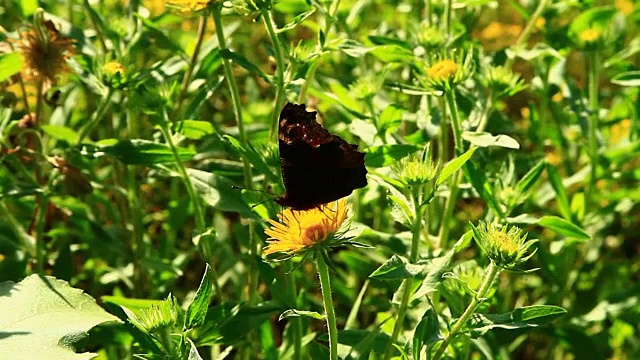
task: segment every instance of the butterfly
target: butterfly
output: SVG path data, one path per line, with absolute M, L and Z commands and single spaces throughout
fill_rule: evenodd
M 274 200 L 281 205 L 289 207 L 293 210 L 307 210 L 329 202 L 337 200 L 350 194 L 354 189 L 365 187 L 367 183 L 366 176 L 367 172 L 364 162 L 364 153 L 357 151 L 357 145 L 350 144 L 341 138 L 328 132 L 316 120 L 316 112 L 307 112 L 304 104 L 299 105 L 287 103 L 281 111 L 279 121 L 279 149 L 282 175 L 286 193 Z

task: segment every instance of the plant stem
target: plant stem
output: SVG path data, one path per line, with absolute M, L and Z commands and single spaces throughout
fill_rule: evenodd
M 433 360 L 439 360 L 442 356 L 451 342 L 458 333 L 473 314 L 491 286 L 494 280 L 500 271 L 499 267 L 490 262 L 489 267 L 485 270 L 486 275 L 476 295 L 455 324 L 434 355 Z
M 274 21 L 272 12 L 265 8 L 264 7 L 261 11 L 264 23 L 272 42 L 276 64 L 276 96 L 273 107 L 270 129 L 269 138 L 275 141 L 275 137 L 277 133 L 279 119 L 279 115 L 284 99 L 285 92 L 284 75 L 284 57 L 281 49 L 280 42 L 275 31 Z
M 385 351 L 384 360 L 387 360 L 391 358 L 395 344 L 402 328 L 407 309 L 408 303 L 412 293 L 412 278 L 408 278 L 403 281 L 404 290 L 391 337 Z M 412 240 L 410 254 L 410 261 L 413 265 L 418 261 L 420 237 L 422 226 L 422 216 L 421 193 L 421 187 L 417 187 L 413 189 L 412 195 L 415 212 L 412 227 Z
M 77 143 L 80 144 L 85 137 L 89 134 L 102 119 L 109 107 L 114 91 L 110 88 L 109 88 L 106 95 L 103 99 L 98 108 L 94 113 L 93 116 L 88 124 L 80 130 L 78 137 Z
M 180 113 L 179 112 L 182 105 L 186 96 L 187 91 L 189 86 L 195 65 L 197 62 L 202 45 L 205 33 L 206 33 L 207 17 L 203 14 L 200 18 L 198 27 L 195 47 L 190 61 L 187 66 L 187 70 L 185 72 L 181 86 L 181 90 L 180 92 L 170 120 L 173 122 L 175 122 Z
M 514 45 L 511 46 L 512 49 L 518 49 L 529 37 L 538 18 L 539 18 L 546 7 L 548 0 L 541 0 L 538 5 L 538 6 L 530 18 L 526 25 L 524 29 L 516 41 Z M 511 69 L 515 60 L 515 57 L 506 59 L 505 66 L 507 69 Z
M 294 317 L 290 319 L 291 329 L 293 336 L 294 352 L 293 359 L 301 359 L 302 351 L 302 322 L 300 317 Z M 298 308 L 297 293 L 295 281 L 295 273 L 291 270 L 293 270 L 293 265 L 290 259 L 285 262 L 286 266 L 286 279 L 288 286 L 288 290 L 290 299 L 292 306 L 296 309 Z
M 449 232 L 449 228 L 448 224 L 449 220 L 453 214 L 453 208 L 454 208 L 458 193 L 458 186 L 462 178 L 462 173 L 460 169 L 449 182 L 449 196 L 446 201 L 440 225 L 438 240 L 440 248 L 443 248 L 448 240 Z M 463 151 L 462 138 L 462 130 L 454 94 L 454 90 L 449 90 L 445 92 L 445 96 L 449 109 L 453 131 L 456 152 L 456 156 L 461 155 Z
M 337 349 L 338 338 L 336 318 L 333 303 L 331 291 L 329 271 L 328 267 L 323 258 L 324 254 L 317 253 L 316 256 L 316 265 L 320 280 L 324 306 L 326 315 L 329 339 L 330 356 L 330 360 L 339 360 Z
M 240 141 L 245 147 L 248 141 L 244 124 L 239 92 L 230 61 L 224 57 L 222 59 L 225 75 L 231 96 L 234 114 L 238 128 Z M 254 222 L 249 222 L 250 262 L 252 266 L 248 274 L 248 295 L 249 303 L 253 304 L 257 292 L 258 282 L 257 265 L 254 261 L 258 255 L 258 245 L 254 229 L 255 225 Z M 218 3 L 214 6 L 213 13 L 213 17 L 218 44 L 220 51 L 227 50 L 226 39 L 222 22 L 222 3 Z M 246 157 L 242 156 L 245 187 L 250 191 L 253 187 L 251 165 Z
M 45 253 L 44 234 L 44 228 L 46 215 L 49 202 L 48 196 L 44 194 L 40 194 L 38 197 L 39 201 L 38 206 L 38 213 L 36 227 L 35 249 L 36 255 L 36 272 L 39 274 L 44 274 L 44 265 L 46 257 Z
M 598 90 L 598 81 L 599 75 L 598 62 L 599 60 L 598 51 L 590 51 L 589 56 L 590 63 L 589 70 L 589 101 L 590 113 L 589 120 L 588 147 L 591 164 L 591 168 L 590 177 L 587 190 L 586 199 L 587 207 L 591 203 L 595 186 L 597 173 L 597 166 L 598 162 L 597 155 L 598 150 L 597 135 L 597 130 L 599 119 L 599 108 L 598 99 L 599 95 Z
M 453 0 L 447 0 L 446 8 L 445 11 L 446 11 L 445 18 L 445 24 L 446 30 L 447 40 L 451 40 L 451 20 L 452 14 Z
M 168 121 L 165 113 L 165 120 L 159 126 L 164 138 L 172 152 L 177 169 L 184 183 L 189 196 L 193 205 L 196 228 L 198 235 L 203 234 L 206 229 L 204 218 L 204 214 L 200 198 L 196 193 L 192 182 L 180 157 L 167 125 Z M 221 288 L 219 284 L 219 278 L 215 267 L 210 263 L 211 267 L 213 282 L 217 300 L 221 303 L 222 301 L 222 295 Z M 209 261 L 212 259 L 211 249 L 207 240 L 203 240 L 202 246 L 205 258 Z

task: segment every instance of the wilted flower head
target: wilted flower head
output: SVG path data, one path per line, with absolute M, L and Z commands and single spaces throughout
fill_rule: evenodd
M 489 258 L 495 265 L 505 269 L 517 270 L 517 266 L 525 262 L 534 255 L 536 251 L 526 254 L 529 249 L 538 240 L 533 240 L 525 241 L 527 234 L 517 227 L 513 226 L 510 227 L 492 223 L 488 224 L 481 222 L 478 227 L 471 225 L 475 241 L 484 251 Z
M 482 78 L 481 80 L 484 86 L 490 89 L 496 97 L 511 96 L 521 91 L 526 88 L 526 86 L 518 74 L 513 73 L 512 70 L 502 66 L 491 66 L 486 68 L 482 72 Z
M 52 21 L 48 20 L 44 20 L 44 13 L 42 9 L 38 9 L 34 15 L 34 26 L 29 30 L 20 33 L 20 38 L 16 43 L 17 48 L 24 58 L 24 68 L 27 74 L 48 86 L 56 84 L 56 76 L 69 70 L 67 61 L 74 52 L 74 40 L 63 37 L 56 28 Z
M 291 255 L 313 249 L 317 246 L 328 247 L 335 246 L 343 243 L 344 226 L 349 208 L 345 198 L 332 203 L 326 204 L 307 210 L 295 210 L 287 209 L 278 215 L 280 223 L 269 219 L 272 227 L 264 230 L 269 237 L 267 241 L 268 245 L 264 249 L 265 256 L 276 252 Z

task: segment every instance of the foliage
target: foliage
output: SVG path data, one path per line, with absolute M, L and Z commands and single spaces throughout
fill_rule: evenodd
M 0 4 L 0 352 L 13 358 L 192 359 L 367 359 L 522 358 L 640 359 L 639 246 L 640 115 L 639 98 L 640 8 L 634 1 L 369 1 L 233 0 L 53 1 L 11 0 Z M 272 199 L 283 192 L 278 153 L 278 114 L 288 100 L 317 111 L 322 126 L 365 151 L 369 185 L 352 193 L 339 248 L 322 247 L 278 257 L 265 256 L 266 229 L 275 226 L 281 209 Z M 323 216 L 317 215 L 304 226 L 320 242 Z M 285 229 L 291 244 L 300 226 Z M 300 220 L 292 211 L 288 226 Z

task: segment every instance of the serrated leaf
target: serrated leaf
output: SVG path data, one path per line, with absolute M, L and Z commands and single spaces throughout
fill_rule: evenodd
M 550 229 L 559 234 L 564 236 L 581 240 L 585 241 L 591 239 L 591 236 L 582 229 L 576 225 L 570 222 L 565 219 L 555 216 L 544 216 L 536 223 L 539 225 Z
M 495 146 L 514 149 L 520 149 L 520 144 L 516 140 L 507 135 L 502 134 L 500 135 L 493 135 L 489 133 L 485 132 L 467 132 L 462 133 L 462 138 L 468 141 L 473 145 L 479 147 L 484 147 Z
M 288 309 L 283 312 L 280 316 L 278 320 L 279 321 L 291 317 L 299 317 L 303 316 L 319 320 L 321 320 L 325 319 L 325 316 L 317 312 L 301 310 L 293 309 Z
M 455 250 L 453 249 L 447 252 L 444 256 L 439 257 L 429 260 L 427 264 L 423 265 L 426 276 L 422 281 L 419 288 L 412 295 L 411 299 L 419 299 L 438 289 L 439 286 L 443 279 L 442 275 L 449 270 Z
M 24 63 L 22 56 L 17 52 L 8 53 L 0 55 L 0 82 L 4 81 L 15 74 L 17 74 L 22 69 L 23 61 Z
M 438 341 L 443 339 L 437 316 L 433 310 L 430 307 L 425 313 L 416 327 L 413 338 L 412 347 L 414 359 L 421 359 L 420 355 L 424 346 L 430 347 L 430 346 Z
M 0 344 L 0 353 L 4 359 L 24 359 L 26 350 L 30 358 L 51 360 L 90 359 L 98 354 L 89 353 L 74 353 L 73 342 L 98 324 L 115 321 L 120 322 L 118 318 L 108 313 L 95 303 L 94 299 L 79 289 L 73 288 L 65 281 L 48 276 L 31 275 L 18 283 L 4 282 L 0 285 L 0 332 L 4 335 Z
M 239 192 L 233 189 L 231 181 L 221 176 L 201 170 L 191 168 L 186 170 L 190 177 L 195 188 L 205 201 L 209 205 L 219 210 L 224 211 L 236 212 L 251 218 L 257 218 L 257 216 L 246 203 Z
M 369 277 L 380 280 L 398 280 L 412 277 L 420 273 L 424 266 L 420 265 L 409 264 L 407 260 L 397 255 L 393 255 L 392 257 L 374 271 Z
M 463 154 L 448 162 L 443 168 L 436 182 L 437 187 L 438 186 L 445 182 L 445 181 L 465 164 L 473 154 L 478 147 L 472 147 L 467 151 Z
M 210 135 L 214 133 L 214 129 L 213 125 L 209 122 L 205 121 L 191 120 L 184 120 L 179 122 L 177 126 L 176 131 L 188 138 L 197 140 L 207 135 Z
M 125 164 L 132 165 L 151 165 L 163 163 L 169 163 L 175 161 L 172 151 L 167 145 L 146 140 L 139 139 L 127 140 L 122 140 L 110 139 L 101 141 L 94 146 L 92 145 L 84 144 L 82 150 L 83 154 L 97 158 L 105 155 L 113 157 Z M 178 147 L 177 149 L 179 157 L 183 161 L 189 161 L 195 154 L 194 150 Z
M 211 268 L 207 262 L 204 274 L 193 300 L 189 306 L 186 313 L 184 325 L 186 329 L 193 329 L 203 324 L 211 298 L 212 292 L 212 279 Z
M 566 310 L 560 307 L 549 305 L 535 305 L 531 306 L 519 308 L 511 312 L 502 314 L 477 314 L 473 316 L 472 321 L 466 325 L 471 331 L 471 335 L 474 337 L 480 336 L 490 330 L 497 328 L 508 330 L 512 330 L 532 328 L 547 324 L 566 314 Z
M 387 145 L 383 145 L 370 147 L 365 150 L 365 165 L 371 167 L 382 167 L 391 165 L 395 163 L 399 160 L 421 149 L 421 147 L 416 145 L 402 144 L 391 144 Z

